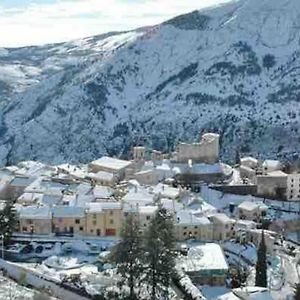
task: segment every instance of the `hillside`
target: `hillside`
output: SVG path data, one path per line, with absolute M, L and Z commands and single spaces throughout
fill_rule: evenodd
M 202 131 L 219 131 L 222 135 L 222 155 L 225 160 L 234 158 L 235 150 L 240 149 L 242 153 L 276 157 L 294 157 L 299 150 L 300 90 L 299 74 L 300 70 L 300 6 L 298 0 L 240 0 L 232 3 L 179 16 L 160 25 L 128 32 L 110 33 L 67 43 L 14 49 L 0 49 L 0 161 L 2 165 L 15 163 L 22 160 L 36 159 L 50 163 L 87 161 L 105 154 L 127 156 L 132 145 L 144 144 L 152 148 L 170 151 L 179 140 L 196 141 Z

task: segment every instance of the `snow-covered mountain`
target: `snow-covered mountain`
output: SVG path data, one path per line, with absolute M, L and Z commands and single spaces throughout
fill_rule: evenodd
M 234 158 L 234 152 L 239 149 L 244 153 L 260 154 L 266 156 L 293 156 L 300 148 L 299 128 L 300 116 L 300 0 L 241 0 L 180 16 L 160 25 L 127 32 L 111 33 L 71 42 L 39 47 L 27 47 L 15 49 L 0 49 L 0 160 L 2 164 L 13 163 L 21 160 L 34 159 L 52 163 L 64 161 L 74 162 L 91 160 L 104 154 L 117 155 L 126 155 L 132 145 L 143 144 L 153 148 L 170 151 L 179 140 L 191 141 L 198 140 L 201 131 L 219 131 L 222 135 L 223 158 Z

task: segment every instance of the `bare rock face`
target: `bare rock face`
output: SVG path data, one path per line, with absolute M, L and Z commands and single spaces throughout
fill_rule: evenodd
M 133 145 L 144 145 L 158 150 L 171 151 L 179 141 L 196 141 L 202 132 L 212 131 L 220 133 L 223 160 L 233 159 L 235 151 L 262 156 L 295 158 L 300 149 L 299 133 L 300 103 L 300 52 L 299 48 L 300 32 L 300 6 L 298 0 L 275 1 L 271 0 L 243 0 L 177 17 L 160 25 L 129 32 L 111 33 L 72 42 L 36 47 L 27 47 L 16 49 L 0 49 L 0 165 L 15 163 L 22 160 L 35 159 L 50 163 L 88 161 L 105 154 L 127 157 Z

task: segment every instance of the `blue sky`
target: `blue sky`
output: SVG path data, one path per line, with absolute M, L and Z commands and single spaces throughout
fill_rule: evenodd
M 208 6 L 228 1 L 229 0 L 0 0 L 0 47 L 15 47 L 29 45 L 39 45 L 47 43 L 66 41 L 111 31 L 132 29 L 143 26 L 154 25 L 177 15 Z

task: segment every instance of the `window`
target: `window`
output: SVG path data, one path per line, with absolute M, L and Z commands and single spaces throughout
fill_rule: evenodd
M 30 225 L 31 223 L 32 225 L 32 220 L 29 219 L 25 222 Z
M 93 214 L 93 218 L 96 219 L 97 218 L 97 214 Z
M 110 219 L 110 224 L 114 224 L 114 220 L 112 219 Z
M 79 227 L 79 230 L 82 231 L 83 231 L 83 227 Z
M 111 215 L 113 215 L 113 211 L 111 209 L 110 214 Z
M 76 219 L 75 222 L 76 224 L 80 224 L 80 219 Z
M 185 232 L 183 232 L 184 237 L 187 233 Z
M 128 212 L 124 212 L 124 217 L 127 217 L 128 216 Z
M 195 225 L 194 229 L 198 229 L 197 225 L 196 227 Z
M 93 226 L 96 226 L 97 222 L 97 220 L 93 220 Z
M 194 233 L 195 236 L 198 234 L 196 230 Z
M 148 226 L 146 225 L 148 224 L 144 223 L 144 227 Z
M 92 229 L 89 231 L 92 233 L 95 231 Z
M 188 228 L 186 227 L 182 228 L 185 230 Z
M 150 216 L 146 216 L 146 220 L 150 220 L 151 217 Z
M 22 227 L 22 231 L 25 232 L 27 232 L 27 227 Z

